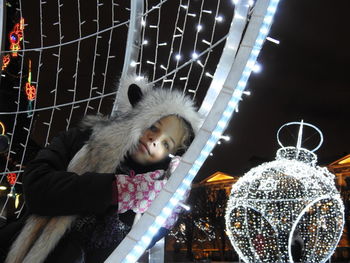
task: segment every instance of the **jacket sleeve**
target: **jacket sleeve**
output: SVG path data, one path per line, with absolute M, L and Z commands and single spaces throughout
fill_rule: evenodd
M 103 213 L 112 203 L 112 197 L 113 193 L 112 186 L 115 179 L 114 174 L 102 174 L 89 172 L 79 175 L 72 172 L 67 172 L 67 168 L 70 161 L 78 150 L 83 146 L 84 140 L 88 140 L 88 135 L 75 128 L 61 134 L 53 139 L 50 145 L 39 152 L 35 159 L 28 164 L 24 172 L 23 179 L 23 187 L 25 196 L 26 204 L 30 212 L 45 216 L 50 216 L 78 214 Z

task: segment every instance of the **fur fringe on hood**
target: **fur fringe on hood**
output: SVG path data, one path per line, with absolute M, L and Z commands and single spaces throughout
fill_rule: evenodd
M 192 127 L 195 134 L 197 133 L 202 122 L 201 118 L 195 108 L 192 100 L 185 96 L 179 91 L 154 88 L 144 80 L 133 77 L 128 77 L 120 82 L 118 100 L 118 108 L 114 116 L 109 118 L 98 116 L 89 116 L 84 119 L 82 123 L 83 129 L 92 129 L 92 133 L 89 139 L 73 158 L 70 163 L 67 170 L 79 174 L 86 172 L 109 173 L 113 173 L 129 151 L 135 149 L 144 130 L 163 117 L 171 115 L 176 115 L 185 119 Z M 42 217 L 35 215 L 30 216 L 20 234 L 14 243 L 5 262 L 8 263 L 40 263 L 44 262 L 48 255 L 55 247 L 64 234 L 71 226 L 77 216 Z M 137 102 L 130 101 L 129 87 L 135 89 L 139 88 L 141 96 Z M 98 156 L 98 162 L 96 156 Z

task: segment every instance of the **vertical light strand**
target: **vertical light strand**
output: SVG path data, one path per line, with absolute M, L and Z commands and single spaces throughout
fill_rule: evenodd
M 103 75 L 102 94 L 105 94 L 105 91 L 107 83 L 107 73 L 110 60 L 110 59 L 114 58 L 110 55 L 111 53 L 111 44 L 112 40 L 113 30 L 110 30 L 109 33 L 108 49 L 107 50 L 105 67 L 104 70 Z M 114 16 L 114 4 L 113 6 L 114 0 L 112 1 L 111 14 L 111 23 L 113 26 Z M 99 105 L 97 111 L 99 114 L 103 100 L 102 98 L 99 102 Z
M 185 32 L 187 25 L 188 11 L 190 7 L 189 6 L 189 1 L 187 5 L 189 7 L 186 10 L 186 15 L 184 17 L 184 21 L 181 29 L 182 31 L 180 38 L 180 42 L 179 47 L 177 51 L 178 55 L 181 56 L 182 52 L 183 45 L 184 39 L 184 33 L 182 32 Z M 170 89 L 172 89 L 174 85 L 174 81 L 176 77 L 178 71 L 175 71 L 172 77 L 171 86 L 170 84 Z M 176 59 L 175 68 L 177 68 L 179 64 L 180 60 L 181 59 Z
M 186 89 L 188 84 L 190 73 L 191 75 L 193 63 L 191 63 L 187 72 L 187 74 L 184 86 L 183 87 L 183 93 L 185 94 Z M 195 38 L 192 49 L 194 52 L 197 51 L 197 45 L 198 37 L 200 30 L 197 29 L 195 34 Z M 201 5 L 199 12 L 200 14 L 198 20 L 198 26 L 202 24 L 202 18 L 203 10 L 204 0 L 202 0 Z M 195 54 L 192 54 L 192 58 L 194 55 Z
M 59 21 L 54 24 L 58 26 L 59 36 L 58 35 L 59 41 L 58 54 L 54 54 L 57 58 L 57 62 L 55 80 L 55 88 L 53 105 L 56 106 L 57 104 L 57 97 L 59 82 L 59 75 L 62 69 L 61 66 L 61 55 L 62 35 L 61 16 L 61 4 L 60 0 L 57 2 L 58 16 L 58 20 Z M 48 145 L 49 138 L 51 129 L 51 124 L 53 120 L 55 109 L 56 108 L 52 108 L 51 112 L 50 110 L 50 115 L 48 124 L 48 128 L 46 132 L 45 146 Z
M 203 67 L 200 74 L 199 78 L 197 82 L 197 84 L 194 90 L 195 90 L 193 97 L 193 99 L 195 99 L 203 77 L 204 75 L 205 67 Z M 217 22 L 217 21 L 218 20 L 214 19 L 213 29 L 211 34 L 209 44 L 210 42 L 210 46 L 213 41 L 214 39 L 214 33 L 216 28 Z M 219 0 L 217 2 L 216 8 L 215 17 L 217 17 L 219 12 L 219 8 L 221 1 Z M 206 54 L 204 61 L 204 65 L 207 65 L 209 58 L 209 52 L 207 56 Z
M 80 0 L 77 1 L 78 9 L 78 24 L 79 40 L 77 44 L 76 58 L 75 63 L 75 68 L 73 77 L 74 79 L 73 93 L 73 97 L 72 100 L 75 101 L 76 101 L 77 92 L 78 74 L 79 73 L 80 57 L 81 53 L 80 55 L 81 40 L 80 40 L 82 36 L 81 23 L 80 4 Z M 76 107 L 79 107 L 79 104 L 78 106 L 72 105 L 71 109 L 70 110 L 68 119 L 66 125 L 66 130 L 68 130 L 71 123 L 72 119 L 73 112 Z M 99 7 L 97 5 L 97 12 L 98 14 L 98 9 Z M 98 18 L 97 16 L 97 20 L 98 22 Z M 98 38 L 98 34 L 97 37 L 95 38 Z M 99 31 L 98 28 L 97 31 Z
M 174 49 L 175 37 L 179 22 L 179 19 L 182 6 L 187 6 L 185 13 L 186 18 L 188 14 L 188 9 L 189 1 L 185 2 L 187 3 L 185 5 L 183 0 L 181 0 L 178 6 L 176 19 L 174 24 L 174 28 L 173 32 L 170 46 L 170 50 L 166 66 L 165 65 L 165 69 L 166 67 L 164 75 L 168 75 L 169 70 L 170 71 L 169 66 L 170 68 L 170 62 L 173 57 L 174 53 Z M 161 86 L 162 89 L 164 85 L 164 81 L 162 81 Z

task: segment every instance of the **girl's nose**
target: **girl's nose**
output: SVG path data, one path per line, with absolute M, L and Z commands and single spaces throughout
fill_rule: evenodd
M 152 146 L 156 147 L 158 143 L 158 139 L 156 135 L 152 134 L 151 133 L 148 138 L 152 145 Z

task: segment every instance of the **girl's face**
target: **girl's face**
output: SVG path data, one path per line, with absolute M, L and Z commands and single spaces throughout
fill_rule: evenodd
M 185 134 L 185 131 L 179 118 L 175 116 L 168 116 L 164 117 L 155 123 L 144 132 L 141 136 L 138 146 L 137 150 L 131 154 L 132 159 L 137 162 L 141 164 L 150 164 L 158 162 L 162 160 L 171 153 L 175 153 L 180 145 L 182 141 Z

